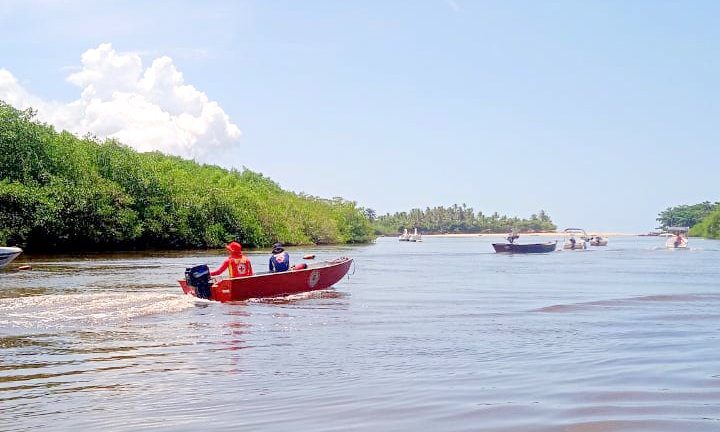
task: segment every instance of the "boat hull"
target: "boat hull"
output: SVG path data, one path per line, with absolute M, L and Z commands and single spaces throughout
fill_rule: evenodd
M 666 248 L 673 249 L 687 249 L 688 247 L 688 243 L 687 239 L 684 238 L 680 241 L 678 241 L 674 238 L 670 237 L 666 242 Z
M 549 243 L 531 244 L 498 243 L 493 243 L 492 245 L 496 253 L 547 253 L 555 251 L 558 242 L 547 242 Z
M 18 256 L 22 253 L 22 249 L 15 247 L 0 247 L 0 269 L 4 268 Z
M 327 289 L 342 279 L 350 269 L 353 259 L 344 257 L 333 260 L 311 264 L 305 269 L 274 273 L 262 273 L 247 277 L 224 279 L 211 286 L 211 299 L 222 302 L 241 301 L 254 298 L 276 297 L 317 290 Z M 179 280 L 184 293 L 195 296 L 195 288 L 186 284 L 186 280 Z
M 586 250 L 587 248 L 587 242 L 583 241 L 578 241 L 574 243 L 567 241 L 563 244 L 563 250 Z

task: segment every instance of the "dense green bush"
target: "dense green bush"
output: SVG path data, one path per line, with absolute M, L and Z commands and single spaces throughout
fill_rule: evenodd
M 329 200 L 282 190 L 276 183 L 260 174 L 247 170 L 228 170 L 158 153 L 139 153 L 111 139 L 100 142 L 91 138 L 79 138 L 67 132 L 56 132 L 52 127 L 35 121 L 33 110 L 18 111 L 0 100 L 0 244 L 15 244 L 33 250 L 62 250 L 220 247 L 233 239 L 250 246 L 266 246 L 276 241 L 291 244 L 368 242 L 373 231 L 364 210 L 352 202 L 341 199 Z
M 701 221 L 695 225 L 690 230 L 689 235 L 716 239 L 720 239 L 720 208 L 717 208 L 709 214 Z

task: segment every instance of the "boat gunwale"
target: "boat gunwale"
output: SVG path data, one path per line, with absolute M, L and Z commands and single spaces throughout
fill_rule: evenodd
M 331 260 L 327 260 L 320 262 L 310 264 L 304 269 L 289 270 L 281 272 L 261 272 L 248 276 L 242 276 L 230 278 L 224 278 L 216 281 L 213 285 L 216 285 L 222 282 L 230 282 L 240 280 L 258 279 L 267 277 L 278 276 L 290 273 L 297 274 L 304 272 L 329 268 L 341 265 L 349 261 L 353 261 L 353 258 L 347 257 L 342 257 Z M 179 279 L 178 282 L 185 282 L 185 279 Z

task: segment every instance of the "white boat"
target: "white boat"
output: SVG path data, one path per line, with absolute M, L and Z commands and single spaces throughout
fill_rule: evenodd
M 563 247 L 564 250 L 583 250 L 587 249 L 588 237 L 586 233 L 583 229 L 575 228 L 568 228 L 564 230 L 565 236 Z
M 414 242 L 418 242 L 422 241 L 422 236 L 417 231 L 417 227 L 416 229 L 415 227 L 414 232 L 409 238 L 409 241 Z
M 405 227 L 403 234 L 401 234 L 398 238 L 399 241 L 410 241 L 410 235 Z
M 607 246 L 608 242 L 608 239 L 603 237 L 596 234 L 594 234 L 590 236 L 589 242 L 590 246 Z
M 685 249 L 688 247 L 688 243 L 687 234 L 690 228 L 686 227 L 668 227 L 668 233 L 669 235 L 666 241 L 666 248 L 675 249 Z
M 19 255 L 22 253 L 22 249 L 15 247 L 0 247 L 0 269 L 5 267 Z

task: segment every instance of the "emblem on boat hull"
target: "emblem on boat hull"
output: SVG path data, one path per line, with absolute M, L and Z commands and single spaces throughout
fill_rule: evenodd
M 320 274 L 318 270 L 313 270 L 310 275 L 309 279 L 308 280 L 308 285 L 310 288 L 314 288 L 317 284 L 318 283 L 320 278 Z

